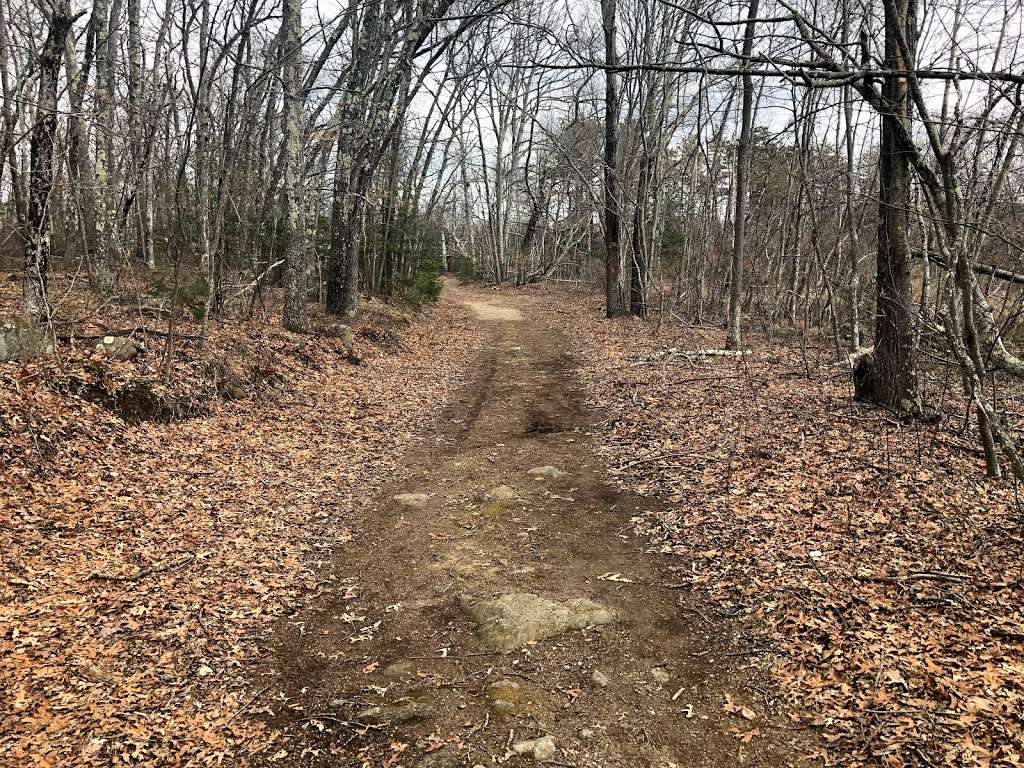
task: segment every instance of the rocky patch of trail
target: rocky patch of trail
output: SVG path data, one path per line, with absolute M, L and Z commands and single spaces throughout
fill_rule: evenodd
M 260 713 L 282 732 L 265 760 L 270 765 L 439 767 L 548 764 L 570 766 L 633 767 L 783 765 L 798 763 L 784 718 L 777 712 L 756 657 L 734 652 L 738 642 L 727 625 L 708 618 L 673 581 L 670 559 L 644 553 L 644 542 L 630 535 L 630 517 L 652 503 L 622 492 L 603 481 L 586 429 L 598 417 L 583 406 L 571 360 L 556 330 L 468 289 L 451 287 L 491 335 L 461 402 L 445 416 L 443 429 L 406 460 L 404 473 L 376 498 L 367 500 L 350 542 L 332 554 L 320 596 L 278 627 L 264 667 L 252 671 L 255 690 L 264 690 Z

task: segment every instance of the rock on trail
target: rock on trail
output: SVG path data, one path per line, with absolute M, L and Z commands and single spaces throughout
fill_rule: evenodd
M 477 636 L 489 650 L 506 651 L 571 630 L 579 630 L 615 622 L 617 617 L 605 606 L 585 598 L 574 598 L 561 603 L 546 599 L 532 593 L 513 593 L 492 599 L 479 599 L 465 594 L 458 597 L 463 610 L 477 625 Z
M 357 713 L 357 720 L 361 723 L 368 725 L 394 725 L 414 722 L 431 718 L 437 716 L 437 709 L 433 705 L 417 702 L 406 702 L 372 707 Z
M 532 756 L 535 762 L 545 762 L 553 759 L 557 755 L 557 750 L 553 736 L 548 735 L 543 737 L 522 741 L 514 744 L 512 750 L 515 754 Z
M 446 747 L 427 755 L 416 763 L 416 768 L 455 768 L 463 764 L 459 750 L 453 747 Z
M 546 479 L 557 480 L 565 477 L 567 473 L 555 466 L 547 465 L 532 468 L 528 470 L 528 474 L 538 479 Z
M 393 500 L 402 506 L 414 509 L 424 509 L 429 502 L 430 496 L 424 493 L 403 493 L 392 496 Z
M 495 501 L 509 501 L 514 500 L 518 497 L 516 491 L 508 485 L 500 485 L 487 492 L 487 497 Z

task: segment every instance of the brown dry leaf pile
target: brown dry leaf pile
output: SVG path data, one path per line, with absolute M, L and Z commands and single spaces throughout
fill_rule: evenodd
M 660 350 L 721 348 L 724 332 L 602 319 L 600 298 L 535 290 L 526 311 L 547 314 L 577 339 L 581 370 L 593 400 L 609 417 L 598 431 L 605 460 L 619 484 L 669 501 L 660 514 L 634 521 L 660 551 L 679 554 L 678 582 L 706 602 L 706 612 L 742 627 L 753 663 L 770 662 L 796 724 L 819 733 L 827 765 L 1018 766 L 1024 756 L 1024 605 L 1022 513 L 1011 483 L 986 480 L 973 431 L 963 432 L 963 400 L 954 370 L 931 371 L 929 404 L 943 413 L 938 425 L 900 425 L 883 411 L 852 402 L 849 371 L 835 366 L 829 350 L 806 350 L 797 342 L 750 338 L 755 353 L 747 363 L 712 357 L 686 362 L 636 364 Z M 1003 385 L 1004 406 L 1019 411 L 1019 394 Z
M 64 348 L 61 363 L 8 363 L 0 366 L 0 450 L 4 471 L 0 521 L 0 678 L 5 694 L 0 705 L 0 765 L 98 765 L 169 766 L 217 764 L 222 758 L 276 750 L 276 735 L 244 715 L 252 700 L 236 670 L 268 651 L 260 642 L 270 620 L 287 613 L 319 586 L 314 574 L 336 543 L 353 537 L 345 518 L 395 466 L 404 448 L 429 425 L 460 379 L 480 339 L 461 309 L 446 302 L 412 325 L 392 322 L 381 312 L 357 329 L 355 351 L 363 363 L 348 362 L 337 340 L 296 336 L 276 329 L 273 318 L 215 328 L 205 351 L 183 342 L 170 399 L 206 416 L 169 423 L 126 424 L 96 397 L 96 387 L 113 391 L 140 380 L 160 385 L 161 342 L 157 339 L 137 362 L 100 361 L 87 343 Z M 244 370 L 249 398 L 233 403 L 217 396 L 214 372 L 225 359 Z

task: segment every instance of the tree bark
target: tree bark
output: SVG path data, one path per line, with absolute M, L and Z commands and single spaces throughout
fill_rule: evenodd
M 632 268 L 630 274 L 630 313 L 638 317 L 646 318 L 648 309 L 647 304 L 648 262 L 647 241 L 645 236 L 646 220 L 645 216 L 650 195 L 652 168 L 652 159 L 648 149 L 644 148 L 640 163 L 634 212 L 632 239 Z
M 283 324 L 286 329 L 296 332 L 308 332 L 306 251 L 300 211 L 303 201 L 301 135 L 301 119 L 303 104 L 301 85 L 301 0 L 283 0 L 282 47 L 284 55 L 283 165 L 284 243 L 284 256 L 285 262 Z
M 363 9 L 363 17 L 358 27 L 358 40 L 355 45 L 352 70 L 348 81 L 344 104 L 339 111 L 337 151 L 333 195 L 331 240 L 328 260 L 327 307 L 328 312 L 353 318 L 357 310 L 360 248 L 358 241 L 363 208 L 361 192 L 358 156 L 366 137 L 368 120 L 366 89 L 372 67 L 379 53 L 375 48 L 379 42 L 379 17 L 380 9 L 378 0 L 370 0 Z
M 93 188 L 89 194 L 91 198 L 88 224 L 90 229 L 96 286 L 101 293 L 108 295 L 114 291 L 116 280 L 116 268 L 110 241 L 109 210 L 109 197 L 110 175 L 108 146 L 110 141 L 112 103 L 111 96 L 112 76 L 110 70 L 109 38 L 110 34 L 109 5 L 108 0 L 94 0 L 91 21 L 95 36 L 95 66 L 96 70 L 94 118 L 95 122 L 95 154 L 93 164 Z
M 742 76 L 741 128 L 736 153 L 736 168 L 735 201 L 730 277 L 728 323 L 726 349 L 739 350 L 742 346 L 742 317 L 743 269 L 750 159 L 750 149 L 753 121 L 753 83 L 749 68 L 749 59 L 752 53 L 759 0 L 750 0 L 744 34 L 742 53 L 746 70 Z
M 25 269 L 23 285 L 23 311 L 29 317 L 35 319 L 48 319 L 50 308 L 47 289 L 50 246 L 51 196 L 54 178 L 54 140 L 57 126 L 58 80 L 66 37 L 73 23 L 69 0 L 61 0 L 55 8 L 50 19 L 50 28 L 39 58 L 39 89 L 36 119 L 31 133 L 30 146 L 31 155 L 25 251 Z
M 618 76 L 614 69 L 618 63 L 616 39 L 616 0 L 601 0 L 603 29 L 605 41 L 605 100 L 604 187 L 606 310 L 606 317 L 613 318 L 625 314 L 620 283 L 621 259 L 618 174 L 617 167 L 618 126 L 619 112 Z
M 889 76 L 884 83 L 883 96 L 886 108 L 882 116 L 879 179 L 879 213 L 876 279 L 875 342 L 873 354 L 864 358 L 854 376 L 856 396 L 860 399 L 885 406 L 902 415 L 912 416 L 921 413 L 921 404 L 918 383 L 918 324 L 911 280 L 911 253 L 908 240 L 912 207 L 909 155 L 901 149 L 899 130 L 909 130 L 911 104 L 906 78 Z M 885 68 L 905 70 L 915 66 L 913 61 L 905 61 L 899 45 L 901 28 L 913 56 L 916 44 L 916 0 L 899 0 L 886 6 L 885 23 Z

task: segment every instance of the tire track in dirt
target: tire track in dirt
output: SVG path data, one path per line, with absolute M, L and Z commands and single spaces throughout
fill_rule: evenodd
M 562 333 L 478 292 L 450 285 L 446 292 L 469 307 L 491 335 L 461 400 L 444 415 L 442 431 L 405 460 L 405 472 L 376 498 L 366 500 L 353 523 L 354 540 L 335 552 L 323 575 L 324 589 L 297 614 L 276 627 L 270 654 L 254 675 L 254 689 L 264 689 L 262 715 L 282 734 L 264 759 L 268 765 L 395 766 L 528 765 L 534 758 L 509 749 L 518 741 L 551 735 L 555 745 L 554 764 L 583 767 L 785 765 L 798 763 L 786 719 L 773 710 L 770 685 L 756 657 L 736 652 L 736 631 L 673 586 L 672 559 L 645 553 L 645 543 L 631 535 L 630 516 L 656 502 L 622 492 L 605 481 L 586 430 L 600 417 L 585 408 L 571 357 L 564 350 Z M 620 618 L 616 623 L 562 634 L 504 653 L 492 652 L 480 642 L 457 596 L 496 597 L 521 591 L 559 602 L 585 597 L 608 607 Z M 529 469 L 553 465 L 567 474 L 557 479 L 534 478 Z M 514 499 L 496 500 L 487 493 L 500 485 L 512 488 Z M 411 507 L 392 498 L 402 493 L 423 494 Z

